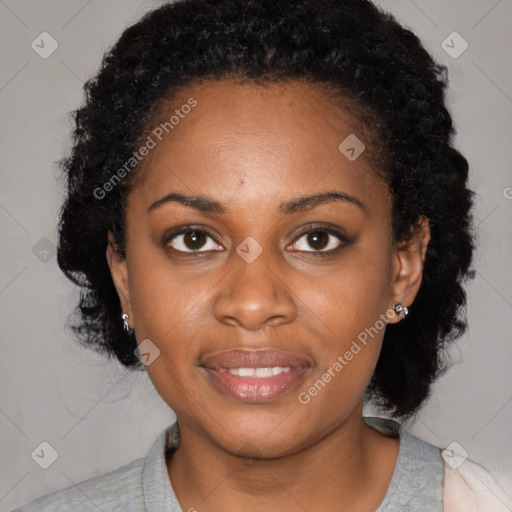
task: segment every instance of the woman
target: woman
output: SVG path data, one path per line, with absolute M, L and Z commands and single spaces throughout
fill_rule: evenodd
M 184 0 L 155 9 L 126 31 L 105 58 L 98 75 L 86 84 L 87 102 L 75 115 L 74 148 L 62 164 L 68 179 L 67 199 L 61 211 L 58 262 L 65 274 L 83 289 L 80 305 L 81 323 L 74 328 L 82 341 L 109 354 L 131 369 L 145 368 L 156 389 L 178 418 L 159 437 L 147 458 L 44 497 L 16 510 L 230 511 L 329 510 L 372 511 L 507 510 L 489 473 L 457 453 L 446 452 L 411 435 L 398 422 L 417 413 L 443 369 L 442 350 L 465 330 L 463 283 L 472 260 L 471 192 L 467 187 L 468 163 L 452 145 L 453 125 L 443 100 L 447 77 L 414 35 L 368 1 Z M 363 402 L 378 405 L 390 418 L 363 417 Z

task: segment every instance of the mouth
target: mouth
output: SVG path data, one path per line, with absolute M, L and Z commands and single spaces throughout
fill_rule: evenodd
M 225 352 L 206 358 L 200 365 L 207 373 L 210 383 L 221 393 L 242 402 L 255 404 L 274 400 L 295 387 L 304 377 L 312 365 L 309 361 L 285 352 L 273 349 L 261 349 L 255 350 L 239 349 Z

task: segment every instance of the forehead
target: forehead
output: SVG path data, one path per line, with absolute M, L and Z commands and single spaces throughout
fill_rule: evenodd
M 137 168 L 136 189 L 149 201 L 173 188 L 189 193 L 205 192 L 215 195 L 223 202 L 228 202 L 242 187 L 245 201 L 288 191 L 287 196 L 315 187 L 344 186 L 360 192 L 382 184 L 377 182 L 365 129 L 358 121 L 349 99 L 334 95 L 332 88 L 298 81 L 260 85 L 250 81 L 236 83 L 231 80 L 219 80 L 188 86 L 160 105 L 156 114 L 147 126 L 143 136 L 152 138 L 155 145 Z M 340 143 L 354 137 L 365 142 L 365 149 L 357 159 L 351 161 L 340 149 Z

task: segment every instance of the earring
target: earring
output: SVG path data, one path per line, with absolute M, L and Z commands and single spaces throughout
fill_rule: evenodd
M 128 322 L 128 314 L 124 313 L 122 316 L 123 322 L 123 327 L 125 331 L 130 331 L 130 328 Z
M 401 303 L 399 302 L 395 302 L 393 306 L 395 313 L 401 317 L 403 319 L 405 319 L 408 314 L 408 308 Z

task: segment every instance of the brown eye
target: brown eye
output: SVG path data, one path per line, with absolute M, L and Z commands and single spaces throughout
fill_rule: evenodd
M 201 232 L 192 231 L 187 233 L 183 235 L 183 241 L 186 247 L 192 250 L 196 250 L 201 248 L 204 244 L 207 237 Z
M 216 244 L 212 237 L 206 231 L 198 229 L 191 229 L 189 228 L 171 236 L 165 241 L 166 245 L 170 245 L 175 250 L 179 252 L 191 253 L 196 252 L 203 252 L 217 250 L 222 250 L 222 247 Z
M 328 244 L 330 235 L 324 232 L 320 231 L 314 231 L 307 234 L 307 243 L 312 247 L 317 250 L 321 250 L 325 248 Z
M 321 227 L 314 227 L 303 233 L 294 243 L 292 247 L 298 251 L 321 255 L 332 255 L 345 246 L 349 242 L 343 233 L 330 229 L 325 228 Z

